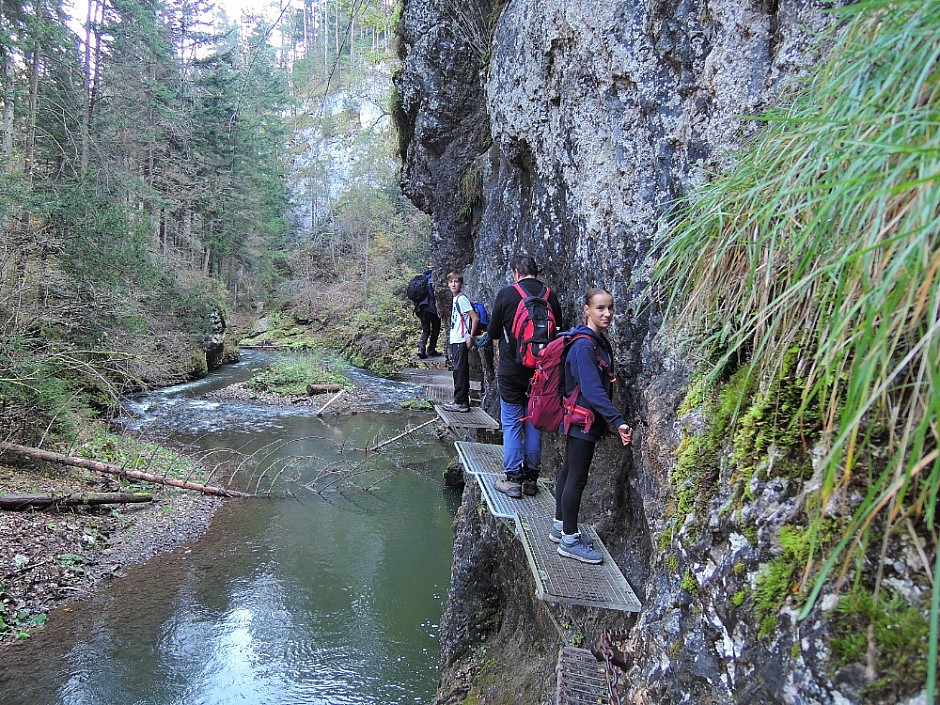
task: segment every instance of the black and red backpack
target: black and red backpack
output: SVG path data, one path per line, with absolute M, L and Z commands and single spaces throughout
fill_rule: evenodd
M 512 334 L 516 341 L 516 362 L 526 367 L 535 368 L 538 354 L 556 337 L 556 323 L 554 315 L 548 302 L 551 289 L 545 286 L 538 296 L 529 295 L 517 282 L 514 286 L 521 298 L 516 310 L 511 327 Z

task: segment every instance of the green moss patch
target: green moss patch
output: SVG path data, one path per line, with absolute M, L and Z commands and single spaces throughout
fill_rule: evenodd
M 874 658 L 875 678 L 862 692 L 867 703 L 893 702 L 913 695 L 926 680 L 929 631 L 926 606 L 921 609 L 896 596 L 882 598 L 876 604 L 871 593 L 861 589 L 856 589 L 840 598 L 832 624 L 833 636 L 831 643 L 833 672 L 851 663 L 867 664 L 871 645 Z
M 348 378 L 309 356 L 296 356 L 274 362 L 270 367 L 253 377 L 246 383 L 249 388 L 258 391 L 265 391 L 284 396 L 306 394 L 308 384 L 338 384 L 346 389 L 352 388 L 352 383 Z

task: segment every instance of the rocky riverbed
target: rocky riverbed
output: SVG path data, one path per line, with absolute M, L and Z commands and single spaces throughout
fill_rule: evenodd
M 272 392 L 252 389 L 243 381 L 206 394 L 207 398 L 218 400 L 234 400 L 254 402 L 267 405 L 288 407 L 303 406 L 318 409 L 330 402 L 324 413 L 328 415 L 360 413 L 374 410 L 380 390 L 373 390 L 362 387 L 357 387 L 347 390 L 334 401 L 329 401 L 336 396 L 335 392 L 316 394 L 279 395 Z

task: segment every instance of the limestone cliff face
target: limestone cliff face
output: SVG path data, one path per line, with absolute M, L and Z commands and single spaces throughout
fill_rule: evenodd
M 464 269 L 471 294 L 487 302 L 507 280 L 509 256 L 516 250 L 534 253 L 573 323 L 584 289 L 600 285 L 613 291 L 618 311 L 610 333 L 617 353 L 618 402 L 636 428 L 636 443 L 628 453 L 608 443 L 599 448 L 582 508 L 582 519 L 595 525 L 645 606 L 637 620 L 602 610 L 560 610 L 535 602 L 523 552 L 506 529 L 480 515 L 476 490 L 469 484 L 458 523 L 451 599 L 443 628 L 445 673 L 438 702 L 458 702 L 473 684 L 489 702 L 554 702 L 554 658 L 570 627 L 590 641 L 603 629 L 632 626 L 630 702 L 835 702 L 838 686 L 827 676 L 824 647 L 812 620 L 783 628 L 777 636 L 758 638 L 753 615 L 732 605 L 731 595 L 750 589 L 761 561 L 773 554 L 772 527 L 799 510 L 786 483 L 753 486 L 756 501 L 745 518 L 718 512 L 726 497 L 716 498 L 707 536 L 679 533 L 665 551 L 659 543 L 674 496 L 671 473 L 680 430 L 677 410 L 686 390 L 689 367 L 662 326 L 657 306 L 641 300 L 655 256 L 650 247 L 671 203 L 701 182 L 755 127 L 738 116 L 756 113 L 815 62 L 811 36 L 827 26 L 826 3 L 807 0 L 511 0 L 405 0 L 400 53 L 404 65 L 396 78 L 405 191 L 432 219 L 433 260 L 437 270 Z M 544 463 L 548 477 L 556 469 L 561 450 L 549 443 Z M 681 585 L 687 575 L 695 576 L 696 589 Z

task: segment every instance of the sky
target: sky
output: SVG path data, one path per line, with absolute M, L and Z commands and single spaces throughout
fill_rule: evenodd
M 291 2 L 291 0 L 214 0 L 217 7 L 223 7 L 230 18 L 234 19 L 239 17 L 244 10 L 268 16 L 276 16 L 276 13 L 287 3 Z M 277 9 L 270 6 L 275 5 Z
M 214 0 L 215 5 L 220 8 L 224 8 L 229 18 L 233 20 L 238 19 L 245 10 L 274 18 L 285 3 L 289 3 L 293 0 Z M 64 5 L 72 21 L 68 24 L 76 34 L 82 35 L 87 11 L 87 0 L 65 0 Z M 277 9 L 270 6 L 275 5 Z

